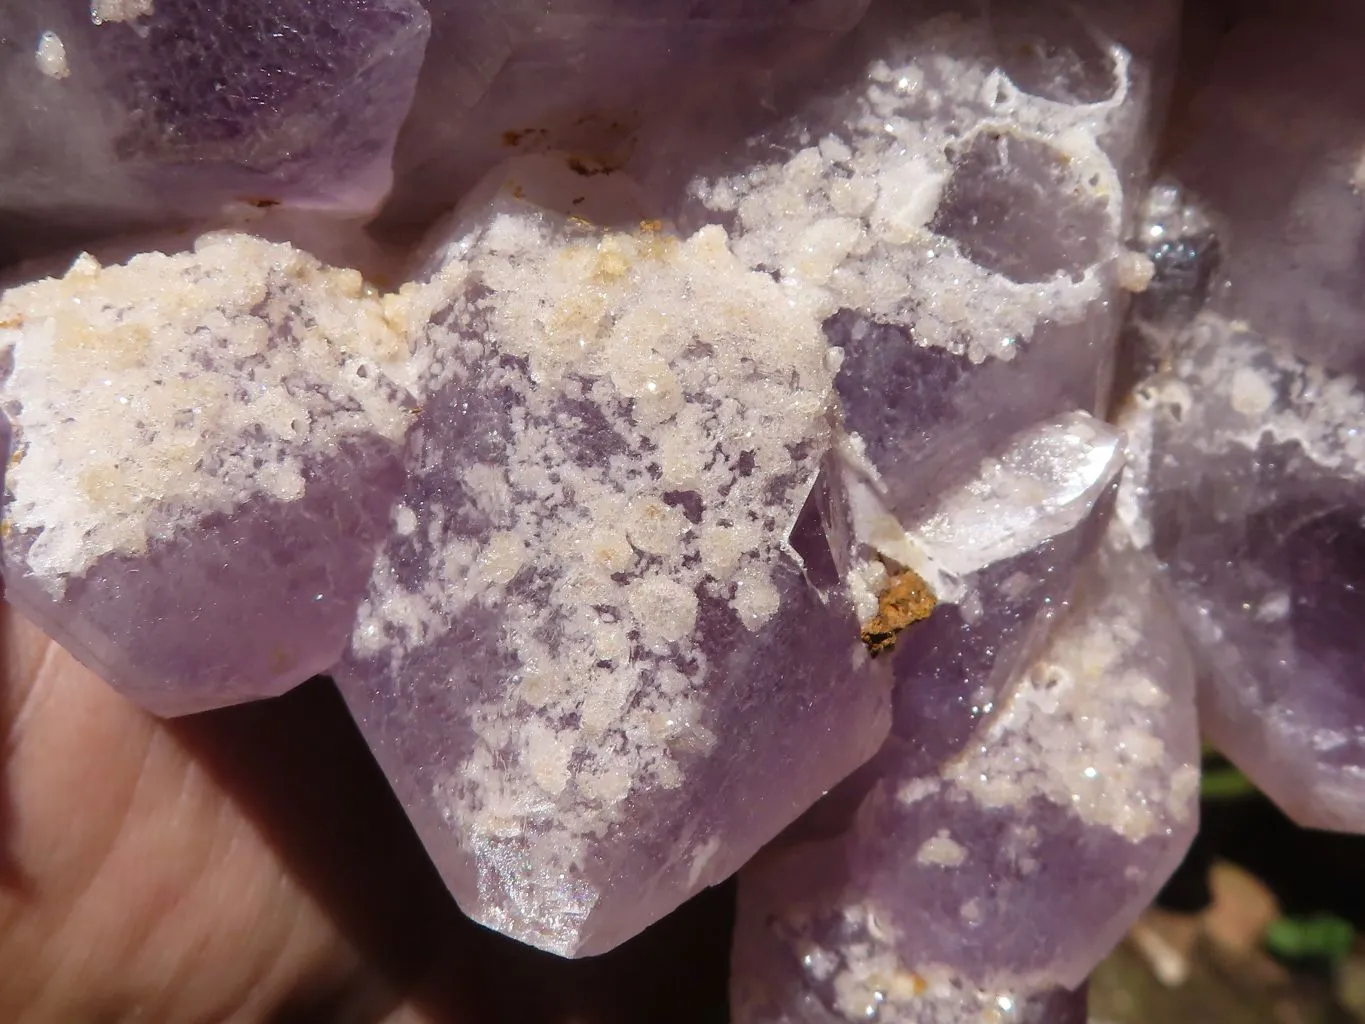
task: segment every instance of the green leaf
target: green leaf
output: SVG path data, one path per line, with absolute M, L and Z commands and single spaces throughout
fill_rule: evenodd
M 1354 928 L 1349 922 L 1330 914 L 1319 914 L 1303 917 L 1284 917 L 1268 926 L 1265 936 L 1266 947 L 1272 954 L 1291 959 L 1324 959 L 1335 962 L 1349 953 L 1354 941 Z
M 1241 772 L 1233 766 L 1206 769 L 1201 776 L 1201 795 L 1206 799 L 1218 800 L 1239 798 L 1257 792 L 1255 785 Z

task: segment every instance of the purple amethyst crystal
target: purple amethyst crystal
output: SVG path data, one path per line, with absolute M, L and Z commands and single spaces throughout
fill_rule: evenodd
M 584 0 L 536 5 L 512 1 L 428 0 L 433 23 L 430 56 L 423 66 L 413 110 L 400 138 L 397 157 L 398 189 L 384 216 L 385 228 L 421 225 L 456 203 L 490 168 L 515 155 L 553 153 L 565 157 L 583 178 L 608 173 L 653 155 L 639 152 L 656 122 L 676 123 L 688 112 L 724 106 L 737 90 L 751 96 L 765 91 L 775 73 L 791 75 L 857 23 L 869 0 L 650 0 Z
M 331 666 L 340 655 L 399 479 L 395 448 L 410 418 L 406 393 L 385 376 L 386 367 L 399 372 L 407 350 L 386 331 L 379 301 L 354 272 L 330 270 L 289 247 L 237 235 L 206 236 L 190 254 L 138 256 L 124 266 L 104 267 L 83 256 L 65 276 L 10 290 L 0 300 L 0 340 L 14 363 L 0 393 L 14 433 L 3 508 L 5 595 L 108 681 L 155 713 L 179 714 L 276 694 Z
M 1365 831 L 1365 700 L 1357 683 L 1365 574 L 1365 404 L 1359 275 L 1365 174 L 1354 127 L 1365 110 L 1353 48 L 1365 19 L 1330 1 L 1290 25 L 1266 3 L 1209 43 L 1160 184 L 1142 197 L 1174 44 L 1176 3 L 926 0 L 424 0 L 64 1 L 0 7 L 0 259 L 44 253 L 118 231 L 173 230 L 124 263 L 80 255 L 63 274 L 0 293 L 1 395 L 9 446 L 1 536 L 7 597 L 129 697 L 166 716 L 279 693 L 315 672 L 331 671 L 436 865 L 466 912 L 492 928 L 561 955 L 594 955 L 630 938 L 698 890 L 743 868 L 733 962 L 736 1021 L 1080 1024 L 1086 975 L 1170 872 L 1194 830 L 1198 726 L 1302 823 Z
M 1130 287 L 1134 260 L 1123 249 L 1130 185 L 1145 164 L 1155 62 L 1171 46 L 1172 9 L 1151 4 L 1140 18 L 1119 6 L 1099 4 L 1081 26 L 1064 6 L 1037 2 L 998 20 L 904 4 L 882 4 L 870 12 L 827 90 L 781 126 L 762 133 L 691 189 L 695 201 L 681 215 L 687 223 L 711 220 L 729 224 L 739 258 L 789 284 L 823 293 L 834 315 L 824 323 L 829 342 L 843 350 L 845 365 L 836 381 L 844 419 L 889 511 L 907 522 L 924 513 L 936 496 L 971 476 L 981 458 L 1020 430 L 1077 409 L 1098 414 L 1107 404 L 1121 304 L 1119 286 Z
M 926 771 L 915 745 L 894 734 L 857 789 L 834 794 L 850 802 L 844 828 L 835 834 L 796 836 L 744 869 L 733 959 L 735 1020 L 742 1022 L 975 1021 L 989 1004 L 1006 1019 L 1057 988 L 1075 987 L 1125 930 L 1179 861 L 1195 830 L 1198 742 L 1193 716 L 1193 675 L 1177 624 L 1169 614 L 1147 561 L 1110 543 L 1092 558 L 1069 611 L 1058 621 L 1043 652 L 1017 675 L 1007 696 L 962 752 Z M 900 688 L 929 682 L 901 679 Z
M 806 581 L 788 538 L 829 444 L 832 368 L 816 316 L 769 277 L 742 267 L 715 228 L 683 240 L 648 226 L 631 234 L 589 229 L 515 199 L 509 190 L 453 232 L 428 282 L 410 296 L 431 383 L 404 455 L 408 478 L 337 681 L 441 871 L 467 913 L 507 934 L 566 955 L 611 949 L 702 887 L 727 877 L 780 829 L 875 750 L 887 729 L 887 675 L 863 650 L 853 609 L 841 595 L 827 602 Z
M 1208 312 L 1177 339 L 1170 372 L 1146 384 L 1154 419 L 1149 489 L 1153 549 L 1166 564 L 1187 623 L 1207 665 L 1200 698 L 1201 723 L 1211 739 L 1295 819 L 1309 826 L 1365 831 L 1365 698 L 1359 688 L 1359 666 L 1365 653 L 1359 631 L 1365 591 L 1365 394 L 1355 379 L 1303 362 L 1247 330 Z
M 58 0 L 41 4 L 6 3 L 0 10 L 0 99 L 6 114 L 0 133 L 0 224 L 20 236 L 24 221 L 81 234 L 215 216 L 231 205 L 288 204 L 353 216 L 373 212 L 389 189 L 394 141 L 412 98 L 429 28 L 427 14 L 416 0 L 333 0 L 327 3 L 231 0 L 173 3 L 144 0 Z
M 1183 141 L 1170 170 L 1227 234 L 1225 278 L 1214 297 L 1214 307 L 1303 358 L 1342 371 L 1365 372 L 1365 302 L 1359 284 L 1365 271 L 1361 240 L 1365 237 L 1365 206 L 1361 202 L 1365 167 L 1355 127 L 1365 115 L 1365 82 L 1358 70 L 1359 44 L 1365 23 L 1356 5 L 1328 3 L 1312 15 L 1279 4 L 1243 17 L 1217 50 L 1190 105 Z
M 1312 19 L 1262 13 L 1246 18 L 1223 40 L 1192 104 L 1189 131 L 1169 170 L 1175 180 L 1153 192 L 1138 237 L 1155 259 L 1157 302 L 1139 307 L 1147 374 L 1124 409 L 1138 452 L 1125 511 L 1137 534 L 1166 565 L 1172 590 L 1201 661 L 1200 724 L 1210 739 L 1294 819 L 1308 826 L 1365 831 L 1365 709 L 1359 685 L 1361 599 L 1365 584 L 1365 447 L 1361 442 L 1365 400 L 1358 375 L 1365 367 L 1358 288 L 1361 233 L 1359 155 L 1344 127 L 1365 110 L 1365 96 L 1351 73 L 1349 30 L 1362 28 L 1357 16 L 1330 5 Z M 1255 73 L 1274 54 L 1284 54 L 1272 76 Z

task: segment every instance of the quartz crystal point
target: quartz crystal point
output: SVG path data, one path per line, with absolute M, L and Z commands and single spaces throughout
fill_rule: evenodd
M 1039 656 L 1021 672 L 995 712 L 960 754 L 926 771 L 914 746 L 893 736 L 859 787 L 832 795 L 849 802 L 841 829 L 795 830 L 792 841 L 778 844 L 742 872 L 733 961 L 732 999 L 737 1023 L 870 1021 L 947 1024 L 980 1020 L 988 1008 L 1002 1020 L 1066 1021 L 1076 1009 L 1058 989 L 1077 986 L 1157 891 L 1195 833 L 1198 743 L 1193 711 L 1194 680 L 1178 624 L 1168 612 L 1148 560 L 1111 539 L 1090 559 L 1073 601 Z
M 528 177 L 513 177 L 488 206 L 463 216 L 431 263 L 431 278 L 404 295 L 428 368 L 427 396 L 404 453 L 407 480 L 337 681 L 441 872 L 468 914 L 505 933 L 561 954 L 600 953 L 634 934 L 702 887 L 724 879 L 813 801 L 875 752 L 889 724 L 887 669 L 868 660 L 850 602 L 817 593 L 787 541 L 830 443 L 833 361 L 807 301 L 736 260 L 720 227 L 680 239 L 649 224 L 632 232 L 600 231 L 514 198 L 538 189 Z
M 82 256 L 65 276 L 13 289 L 0 296 L 0 344 L 12 365 L 0 393 L 13 433 L 3 518 L 6 597 L 100 675 L 155 713 L 180 714 L 276 694 L 331 666 L 341 654 L 399 480 L 396 449 L 411 419 L 411 402 L 398 382 L 408 353 L 386 325 L 380 301 L 353 271 L 330 270 L 290 247 L 239 235 L 215 235 L 175 257 L 152 252 L 111 268 Z
M 1143 392 L 1152 421 L 1150 477 L 1146 481 L 1152 547 L 1165 562 L 1186 623 L 1207 661 L 1200 701 L 1201 723 L 1210 739 L 1296 820 L 1308 826 L 1365 832 L 1365 697 L 1360 687 L 1365 609 L 1365 394 L 1358 380 L 1303 361 L 1248 328 L 1205 312 L 1177 340 L 1168 373 L 1149 381 Z
M 232 204 L 290 204 L 354 216 L 373 211 L 389 189 L 394 143 L 412 97 L 429 29 L 428 15 L 417 0 L 197 0 L 177 3 L 148 0 L 2 0 L 0 15 L 0 230 L 22 247 L 25 222 L 43 225 L 45 247 L 60 230 L 80 234 L 213 216 Z

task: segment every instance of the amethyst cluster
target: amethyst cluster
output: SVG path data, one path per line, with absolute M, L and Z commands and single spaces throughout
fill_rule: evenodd
M 0 3 L 0 213 L 9 287 L 0 296 L 8 457 L 2 535 L 6 597 L 134 701 L 170 716 L 278 694 L 321 671 L 333 676 L 455 898 L 479 922 L 551 952 L 590 956 L 630 938 L 701 888 L 741 871 L 731 1007 L 744 1023 L 1084 1021 L 1084 979 L 1178 864 L 1195 830 L 1201 731 L 1301 823 L 1365 832 L 1365 647 L 1365 314 L 1360 303 L 1365 83 L 1352 64 L 1365 24 L 1346 4 L 1291 12 L 1260 3 L 1181 47 L 1178 2 L 919 0 L 578 0 L 574 2 L 105 0 L 35 4 Z

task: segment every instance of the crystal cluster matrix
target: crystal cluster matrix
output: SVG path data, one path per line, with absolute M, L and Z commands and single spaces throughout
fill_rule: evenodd
M 1084 979 L 1178 864 L 1196 829 L 1200 730 L 1303 824 L 1365 832 L 1365 713 L 1356 682 L 1365 586 L 1365 407 L 1358 285 L 1362 164 L 1340 127 L 1365 113 L 1365 94 L 1337 88 L 1360 16 L 1328 4 L 1310 28 L 1267 5 L 1240 17 L 1179 91 L 1179 127 L 1160 150 L 1178 49 L 1178 4 L 804 0 L 547 4 L 443 1 L 2 3 L 0 57 L 0 201 L 6 462 L 1 558 L 7 598 L 128 697 L 164 716 L 280 694 L 318 672 L 332 676 L 452 893 L 468 914 L 503 933 L 566 956 L 611 950 L 702 888 L 741 872 L 732 974 L 734 1020 L 748 1024 L 1084 1020 Z M 1258 76 L 1290 32 L 1304 61 Z

